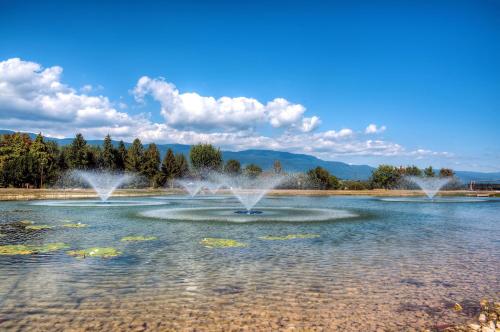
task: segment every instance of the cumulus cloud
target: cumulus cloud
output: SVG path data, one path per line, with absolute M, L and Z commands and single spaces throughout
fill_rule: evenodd
M 256 149 L 269 149 L 311 154 L 324 159 L 348 158 L 352 156 L 373 156 L 377 157 L 404 156 L 416 159 L 434 157 L 449 157 L 449 154 L 422 149 L 408 150 L 394 142 L 366 139 L 348 127 L 338 130 L 316 131 L 321 121 L 317 116 L 305 117 L 306 108 L 299 104 L 294 104 L 283 98 L 276 98 L 265 103 L 249 97 L 220 97 L 202 96 L 194 92 L 181 92 L 172 84 L 160 78 L 154 79 L 144 76 L 139 79 L 132 92 L 137 102 L 144 102 L 148 96 L 160 103 L 159 111 L 165 120 L 158 123 L 141 114 L 133 116 L 126 112 L 127 106 L 123 101 L 113 102 L 103 95 L 91 95 L 102 88 L 86 85 L 78 91 L 62 82 L 63 69 L 58 66 L 44 68 L 37 63 L 15 58 L 0 62 L 0 128 L 43 133 L 55 137 L 69 137 L 80 131 L 88 138 L 100 138 L 109 133 L 116 139 L 131 140 L 137 136 L 146 142 L 191 144 L 201 142 L 208 142 L 229 150 Z M 284 129 L 271 136 L 262 134 L 258 126 Z M 365 130 L 366 135 L 383 132 L 386 128 L 371 124 Z
M 375 124 L 370 124 L 366 127 L 365 132 L 365 134 L 378 134 L 383 132 L 386 130 L 386 126 L 383 126 L 379 127 Z
M 161 112 L 167 124 L 176 128 L 193 129 L 206 131 L 221 130 L 231 131 L 252 130 L 258 125 L 267 123 L 276 128 L 296 128 L 312 131 L 318 126 L 320 121 L 318 117 L 308 118 L 302 118 L 306 108 L 299 104 L 294 104 L 283 98 L 276 98 L 266 103 L 262 103 L 256 99 L 247 97 L 223 97 L 217 98 L 210 96 L 202 96 L 194 92 L 180 92 L 175 85 L 160 78 L 153 79 L 144 75 L 138 81 L 133 91 L 133 95 L 138 102 L 144 102 L 145 97 L 149 95 L 161 104 Z
M 103 96 L 90 96 L 86 94 L 80 94 L 74 89 L 62 83 L 61 78 L 64 69 L 58 66 L 44 68 L 39 64 L 17 58 L 14 58 L 0 62 L 0 120 L 4 124 L 19 124 L 18 129 L 45 130 L 62 130 L 70 128 L 74 130 L 93 128 L 101 128 L 105 130 L 109 128 L 120 128 L 134 126 L 145 119 L 138 117 L 131 117 L 126 113 L 117 111 L 108 98 Z M 24 124 L 30 124 L 27 128 Z

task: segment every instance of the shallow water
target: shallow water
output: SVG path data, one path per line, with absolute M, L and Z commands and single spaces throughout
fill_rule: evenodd
M 278 210 L 281 220 L 272 220 L 271 213 L 261 220 L 241 223 L 227 219 L 226 208 L 241 208 L 233 199 L 171 200 L 164 206 L 124 206 L 107 208 L 35 205 L 31 202 L 0 202 L 0 222 L 3 228 L 0 244 L 22 244 L 39 245 L 56 242 L 67 242 L 74 250 L 92 247 L 114 247 L 123 253 L 119 257 L 78 259 L 65 254 L 66 250 L 27 256 L 0 256 L 0 330 L 124 330 L 129 328 L 155 330 L 236 330 L 244 325 L 253 330 L 287 330 L 374 331 L 378 328 L 394 331 L 413 331 L 467 321 L 476 313 L 478 301 L 484 297 L 497 300 L 500 292 L 500 201 L 456 202 L 450 204 L 387 201 L 366 197 L 282 197 L 264 200 L 258 205 L 265 213 Z M 247 247 L 211 249 L 204 247 L 199 241 L 206 237 L 234 239 Z M 50 229 L 26 232 L 6 225 L 21 220 L 55 226 Z M 193 216 L 202 216 L 206 206 L 210 221 L 170 217 L 187 208 L 194 208 Z M 285 236 L 289 234 L 316 234 L 320 237 L 275 241 L 258 239 L 267 236 Z M 317 212 L 325 210 L 345 211 L 350 214 L 339 218 L 309 218 Z M 121 242 L 120 238 L 131 235 L 157 236 L 158 240 L 139 242 Z M 59 227 L 67 222 L 88 224 L 83 228 Z M 455 302 L 461 303 L 465 310 L 456 314 L 452 309 Z M 287 212 L 292 220 L 304 214 L 304 221 L 286 220 Z M 159 211 L 162 219 L 151 216 L 151 211 Z M 139 201 L 160 201 L 140 197 Z M 282 211 L 286 206 L 297 210 Z M 308 215 L 305 209 L 316 209 Z

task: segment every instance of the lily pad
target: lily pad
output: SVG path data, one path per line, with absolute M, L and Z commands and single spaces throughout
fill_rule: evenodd
M 94 247 L 92 248 L 85 249 L 81 250 L 77 250 L 69 251 L 67 253 L 68 255 L 80 258 L 94 257 L 98 257 L 105 258 L 115 257 L 121 254 L 121 252 L 120 252 L 114 248 L 110 247 Z
M 266 240 L 285 240 L 302 239 L 306 239 L 317 238 L 321 236 L 317 234 L 288 234 L 290 235 L 282 236 L 265 236 L 259 237 L 259 239 Z
M 144 241 L 148 241 L 157 240 L 158 238 L 154 236 L 126 236 L 121 239 L 122 242 L 133 242 Z
M 79 223 L 66 223 L 68 224 L 63 224 L 62 227 L 71 228 L 83 228 L 88 226 L 87 224 Z
M 28 225 L 33 225 L 33 221 L 27 220 L 22 220 L 18 222 L 21 224 Z
M 49 243 L 44 245 L 39 246 L 33 245 L 6 245 L 0 246 L 0 255 L 27 255 L 41 253 L 46 253 L 63 249 L 69 248 L 69 245 L 62 243 Z
M 247 244 L 236 241 L 237 240 L 218 238 L 203 238 L 200 243 L 206 247 L 209 248 L 218 248 L 237 247 L 245 247 L 248 245 Z
M 25 227 L 26 229 L 35 230 L 40 230 L 49 229 L 53 228 L 53 226 L 47 225 L 29 225 Z

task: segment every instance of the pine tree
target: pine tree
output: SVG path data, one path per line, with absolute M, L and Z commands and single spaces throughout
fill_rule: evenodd
M 224 169 L 225 172 L 230 175 L 236 175 L 241 173 L 241 165 L 239 161 L 234 159 L 231 159 L 227 161 L 225 166 Z
M 88 149 L 87 143 L 82 134 L 78 133 L 75 138 L 70 145 L 67 152 L 67 163 L 70 168 L 77 169 L 84 169 L 88 168 L 90 160 L 89 159 L 90 155 Z
M 280 161 L 279 160 L 275 160 L 273 166 L 274 173 L 279 174 L 283 173 L 282 172 L 282 166 Z
M 128 149 L 126 158 L 125 163 L 125 170 L 132 172 L 136 172 L 138 173 L 142 171 L 142 166 L 144 159 L 144 149 L 142 143 L 137 137 L 133 142 L 131 147 Z
M 173 152 L 172 149 L 168 149 L 168 150 L 162 162 L 161 168 L 162 176 L 164 181 L 162 181 L 163 183 L 167 182 L 171 182 L 174 178 L 178 176 L 180 170 Z
M 117 154 L 112 144 L 112 141 L 110 136 L 108 133 L 105 138 L 103 143 L 103 147 L 101 156 L 102 160 L 102 168 L 109 170 L 114 170 L 117 168 L 116 161 L 116 156 Z
M 150 185 L 154 185 L 155 181 L 157 180 L 157 176 L 159 172 L 160 160 L 160 154 L 155 143 L 150 143 L 144 154 L 144 160 L 142 169 L 142 173 L 149 179 Z
M 188 175 L 189 173 L 189 167 L 188 162 L 184 154 L 180 153 L 176 154 L 175 155 L 175 160 L 177 165 L 178 171 L 177 177 L 182 178 Z
M 53 158 L 49 153 L 48 147 L 44 140 L 40 132 L 33 142 L 30 147 L 30 151 L 29 151 L 32 156 L 37 169 L 38 169 L 37 181 L 40 188 L 43 187 L 44 181 L 44 177 L 47 173 L 53 162 Z
M 116 169 L 121 171 L 125 170 L 125 163 L 127 155 L 127 150 L 125 145 L 123 141 L 121 140 L 118 145 L 118 147 L 115 151 L 115 161 Z

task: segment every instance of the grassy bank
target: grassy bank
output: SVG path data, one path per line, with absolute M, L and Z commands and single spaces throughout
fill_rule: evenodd
M 0 201 L 19 200 L 59 199 L 97 198 L 97 196 L 93 190 L 89 189 L 33 189 L 11 188 L 0 188 Z M 282 189 L 278 190 L 273 190 L 268 193 L 269 195 L 284 196 L 305 195 L 303 196 L 325 196 L 342 195 L 365 196 L 398 196 L 402 197 L 415 196 L 423 196 L 423 192 L 416 190 L 385 190 L 381 189 L 371 190 L 293 190 Z M 138 197 L 174 194 L 183 194 L 184 192 L 178 189 L 118 189 L 113 193 L 113 197 Z M 469 196 L 486 195 L 499 197 L 499 193 L 493 192 L 479 192 L 461 190 L 457 191 L 444 191 L 439 193 L 440 196 Z M 223 194 L 229 194 L 228 190 L 220 192 Z

